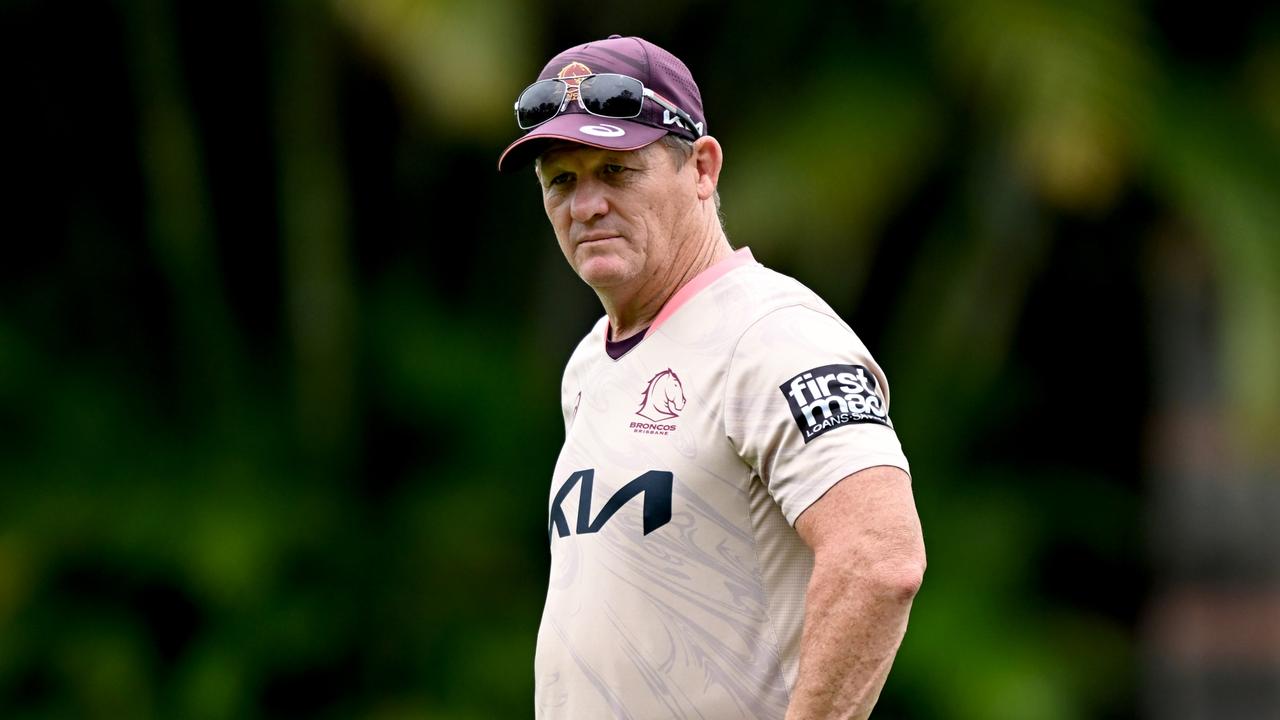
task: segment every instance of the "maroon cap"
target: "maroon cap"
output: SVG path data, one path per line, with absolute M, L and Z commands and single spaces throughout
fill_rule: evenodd
M 587 43 L 568 49 L 554 57 L 539 74 L 538 80 L 591 74 L 616 73 L 636 78 L 646 87 L 692 117 L 704 135 L 706 124 L 699 89 L 685 64 L 669 52 L 641 38 L 612 35 L 608 39 Z M 562 113 L 534 128 L 508 146 L 499 159 L 499 172 L 509 172 L 525 165 L 539 154 L 553 141 L 568 141 L 605 149 L 634 150 L 643 147 L 670 133 L 692 140 L 700 134 L 685 127 L 674 115 L 659 104 L 646 98 L 639 116 L 628 119 L 602 118 L 585 112 L 574 99 L 567 101 Z

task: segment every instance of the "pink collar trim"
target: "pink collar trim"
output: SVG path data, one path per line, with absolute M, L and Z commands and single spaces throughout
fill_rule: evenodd
M 757 263 L 748 247 L 743 247 L 734 252 L 731 256 L 702 271 L 673 295 L 663 307 L 645 333 L 645 338 L 656 332 L 661 325 L 691 299 L 704 289 L 729 272 L 742 266 Z

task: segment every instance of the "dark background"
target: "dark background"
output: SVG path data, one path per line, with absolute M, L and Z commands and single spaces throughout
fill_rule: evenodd
M 607 8 L 584 2 L 361 0 L 202 3 L 0 1 L 4 202 L 0 272 L 0 716 L 37 718 L 256 717 L 514 718 L 532 715 L 532 652 L 548 567 L 545 506 L 560 435 L 559 370 L 601 309 L 560 257 L 530 174 L 497 176 L 496 157 L 515 135 L 511 99 L 559 49 L 612 33 L 639 34 L 677 53 L 693 70 L 727 161 L 720 185 L 730 241 L 816 289 L 855 327 L 892 380 L 894 421 L 911 460 L 930 566 L 877 718 L 1266 718 L 1280 713 L 1280 230 L 1280 13 L 1267 4 L 1023 0 L 737 4 L 665 0 Z

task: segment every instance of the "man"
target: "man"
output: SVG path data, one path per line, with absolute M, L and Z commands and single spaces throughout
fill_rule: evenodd
M 552 59 L 516 102 L 517 124 L 527 132 L 504 151 L 498 167 L 507 172 L 534 161 L 548 219 L 570 265 L 597 294 L 606 312 L 568 360 L 561 389 L 566 438 L 552 478 L 548 527 L 552 566 L 535 659 L 537 717 L 583 720 L 602 718 L 867 718 L 890 669 L 926 562 L 905 459 L 887 414 L 889 395 L 884 375 L 849 327 L 811 290 L 756 263 L 747 249 L 732 251 L 719 220 L 717 187 L 723 149 L 707 132 L 700 94 L 685 63 L 646 40 L 616 36 L 569 49 Z

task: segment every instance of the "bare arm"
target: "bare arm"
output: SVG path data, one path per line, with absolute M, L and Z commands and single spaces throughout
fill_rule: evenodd
M 920 586 L 925 565 L 923 540 L 907 474 L 898 468 L 879 466 L 860 471 L 843 479 L 798 517 L 795 530 L 815 552 L 815 563 L 806 598 L 799 671 L 786 720 L 866 719 L 871 713 L 903 637 L 913 597 Z

